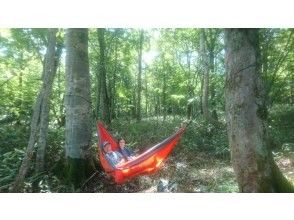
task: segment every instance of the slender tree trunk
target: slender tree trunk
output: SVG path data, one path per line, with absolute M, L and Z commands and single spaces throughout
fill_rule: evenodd
M 149 99 L 148 88 L 148 84 L 147 71 L 145 71 L 145 102 L 146 106 L 145 107 L 145 111 L 146 117 L 148 117 L 148 113 Z
M 107 88 L 106 75 L 106 63 L 105 50 L 105 39 L 104 37 L 105 33 L 105 29 L 101 28 L 97 29 L 98 34 L 98 38 L 100 50 L 100 67 L 99 69 L 101 85 L 100 90 L 101 95 L 100 102 L 100 106 L 102 110 L 102 119 L 106 124 L 110 124 L 111 123 L 111 119 L 110 102 Z
M 132 95 L 131 108 L 131 116 L 132 118 L 136 118 L 137 114 L 136 107 L 137 102 L 136 99 L 137 101 L 136 96 L 136 90 L 134 87 Z
M 68 160 L 69 170 L 68 174 L 69 180 L 75 187 L 79 187 L 85 179 L 94 172 L 94 166 L 91 151 L 91 137 L 92 133 L 91 114 L 90 81 L 88 54 L 88 29 L 68 29 L 66 32 L 66 95 L 65 99 L 66 115 L 65 145 L 66 155 Z
M 166 119 L 167 112 L 166 101 L 166 92 L 167 84 L 166 80 L 167 82 L 166 76 L 167 78 L 166 74 L 166 70 L 162 70 L 164 71 L 163 80 L 163 86 L 162 97 L 163 113 L 163 121 L 167 120 Z
M 200 98 L 199 104 L 200 106 L 200 111 L 201 115 L 205 114 L 203 112 L 203 87 L 204 81 L 204 77 L 202 74 L 201 79 L 200 84 L 201 82 L 200 89 L 200 96 L 199 94 Z
M 30 136 L 28 144 L 25 155 L 22 161 L 22 163 L 17 176 L 16 176 L 12 189 L 13 192 L 22 192 L 23 187 L 24 179 L 27 173 L 30 168 L 31 162 L 33 160 L 34 150 L 34 146 L 36 142 L 37 138 L 37 134 L 39 129 L 39 125 L 41 108 L 43 92 L 43 89 L 41 89 L 36 100 L 36 102 L 33 109 L 33 114 L 31 122 L 31 127 Z
M 141 121 L 141 101 L 142 83 L 142 53 L 144 38 L 144 32 L 142 29 L 140 32 L 139 47 L 139 49 L 138 54 L 139 52 L 138 61 L 138 67 L 137 86 L 137 110 L 136 114 L 137 113 L 136 117 L 137 121 Z
M 114 60 L 114 64 L 113 77 L 111 89 L 112 92 L 111 93 L 112 95 L 110 100 L 111 102 L 111 118 L 117 118 L 116 100 L 116 84 L 117 80 L 118 62 L 118 30 L 116 29 L 114 34 L 115 39 L 115 43 L 114 51 L 115 55 Z
M 57 39 L 57 45 L 55 59 L 55 63 L 56 73 L 58 72 L 58 89 L 59 93 L 58 91 L 59 104 L 60 102 L 58 110 L 59 112 L 59 116 L 58 123 L 59 127 L 64 127 L 65 125 L 65 110 L 64 101 L 65 95 L 63 91 L 63 88 L 61 88 L 61 83 L 60 83 L 62 79 L 61 78 L 60 63 L 61 59 L 62 51 L 64 47 L 64 41 L 59 43 Z
M 97 97 L 95 106 L 96 108 L 96 114 L 97 118 L 102 118 L 101 107 L 101 105 L 100 107 L 102 101 L 101 100 L 101 86 L 100 73 L 99 68 L 97 68 L 96 73 L 96 94 L 97 92 L 96 99 Z
M 193 111 L 193 102 L 192 100 L 194 96 L 194 91 L 191 74 L 191 54 L 189 50 L 188 50 L 186 54 L 187 61 L 187 65 L 188 69 L 187 76 L 188 81 L 187 88 L 187 95 L 188 99 L 187 110 L 187 118 L 188 120 L 191 119 Z
M 44 72 L 45 70 L 44 79 L 44 94 L 42 103 L 41 107 L 40 118 L 40 130 L 38 142 L 38 148 L 36 156 L 36 168 L 35 168 L 37 173 L 44 171 L 45 157 L 46 142 L 47 138 L 49 118 L 49 113 L 50 107 L 49 109 L 50 100 L 52 89 L 53 81 L 56 74 L 55 59 L 55 55 L 56 37 L 57 29 L 50 29 L 49 32 L 48 43 L 47 54 L 46 52 Z
M 53 82 L 54 75 L 53 75 L 49 65 L 47 71 L 45 65 L 43 65 L 43 72 L 42 77 L 43 83 L 37 98 L 33 110 L 33 114 L 31 122 L 31 129 L 30 136 L 26 152 L 17 176 L 16 177 L 11 191 L 17 192 L 21 192 L 23 188 L 23 183 L 26 175 L 30 168 L 34 153 L 34 147 L 36 142 L 39 134 L 39 141 L 41 145 L 44 143 L 46 144 L 46 135 L 47 131 L 46 128 L 44 133 L 45 124 L 44 126 L 44 120 L 47 120 L 48 125 L 48 119 L 47 119 L 49 112 L 47 109 Z M 53 41 L 48 44 L 47 52 L 46 53 L 46 57 L 48 57 L 55 53 L 55 47 L 56 29 L 49 29 L 49 38 Z M 47 111 L 47 116 L 45 115 Z M 41 120 L 42 124 L 40 125 Z
M 23 62 L 23 52 L 21 52 L 20 57 L 18 61 L 20 69 L 18 77 L 18 89 L 17 100 L 16 105 L 18 109 L 19 114 L 20 113 L 18 117 L 17 115 L 17 119 L 16 124 L 19 125 L 21 124 L 21 120 L 23 113 L 24 115 L 23 106 L 23 71 L 24 67 Z
M 202 56 L 202 62 L 204 75 L 203 82 L 203 87 L 202 104 L 203 114 L 206 119 L 208 120 L 209 118 L 208 101 L 209 89 L 209 64 L 206 52 L 205 34 L 205 30 L 201 28 L 200 33 L 200 48 Z
M 227 127 L 233 167 L 236 174 L 240 192 L 294 192 L 294 188 L 281 173 L 274 161 L 271 153 L 266 144 L 266 128 L 265 124 L 266 114 L 266 108 L 264 104 L 264 93 L 263 86 L 260 75 L 258 29 L 225 29 L 226 58 L 226 65 L 227 73 L 225 90 Z

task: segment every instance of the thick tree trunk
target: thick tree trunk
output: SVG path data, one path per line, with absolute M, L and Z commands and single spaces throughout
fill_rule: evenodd
M 142 53 L 144 37 L 144 32 L 142 29 L 140 32 L 139 47 L 138 55 L 139 53 L 138 60 L 138 68 L 137 85 L 137 104 L 136 109 L 137 109 L 136 113 L 136 117 L 137 121 L 141 121 L 141 101 L 142 83 Z
M 203 74 L 203 87 L 202 104 L 203 114 L 206 119 L 208 120 L 209 118 L 208 101 L 209 89 L 209 63 L 208 58 L 206 52 L 205 32 L 204 28 L 203 30 L 202 28 L 200 31 L 200 48 L 202 56 Z
M 34 147 L 36 142 L 39 134 L 39 145 L 45 148 L 46 142 L 46 137 L 47 131 L 46 122 L 48 124 L 49 106 L 49 102 L 52 86 L 54 76 L 52 72 L 52 67 L 50 62 L 49 57 L 53 56 L 53 70 L 54 68 L 54 59 L 55 49 L 56 33 L 57 29 L 49 29 L 48 35 L 50 43 L 48 45 L 46 53 L 47 60 L 48 66 L 44 65 L 43 74 L 43 78 L 42 76 L 43 83 L 35 103 L 33 110 L 33 114 L 31 122 L 31 129 L 30 136 L 26 152 L 17 176 L 13 185 L 12 191 L 16 192 L 20 192 L 22 191 L 24 179 L 30 168 L 34 153 Z
M 91 113 L 90 84 L 88 53 L 88 29 L 68 29 L 66 32 L 66 95 L 65 99 L 66 115 L 65 145 L 66 155 L 69 167 L 69 181 L 74 184 L 75 187 L 79 187 L 82 183 L 94 170 L 94 166 L 91 153 Z
M 38 142 L 38 148 L 36 156 L 36 168 L 35 168 L 37 173 L 44 171 L 45 157 L 46 142 L 47 138 L 49 118 L 49 108 L 50 100 L 52 89 L 53 81 L 56 73 L 55 60 L 55 55 L 56 37 L 57 29 L 50 29 L 49 32 L 48 42 L 48 46 L 45 59 L 44 74 L 44 93 L 43 100 L 41 105 L 40 120 L 40 132 Z
M 106 66 L 105 59 L 106 61 L 105 52 L 105 39 L 104 37 L 105 33 L 105 29 L 101 28 L 100 28 L 98 29 L 97 30 L 98 34 L 98 38 L 100 50 L 100 62 L 99 67 L 100 65 L 99 72 L 100 76 L 99 78 L 101 82 L 100 83 L 100 96 L 101 94 L 100 103 L 100 107 L 102 111 L 102 119 L 106 124 L 110 124 L 111 123 L 111 119 L 110 102 L 107 88 L 106 77 Z
M 225 29 L 226 58 L 226 65 L 227 73 L 225 90 L 227 127 L 233 167 L 236 174 L 240 192 L 294 192 L 293 187 L 281 173 L 274 161 L 271 153 L 266 144 L 266 128 L 264 124 L 264 120 L 266 116 L 264 101 L 264 93 L 260 77 L 258 33 L 257 29 Z

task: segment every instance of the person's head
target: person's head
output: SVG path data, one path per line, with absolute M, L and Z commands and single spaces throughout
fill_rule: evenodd
M 125 146 L 125 140 L 123 138 L 119 138 L 118 140 L 118 144 L 120 148 L 124 148 Z
M 103 144 L 103 148 L 104 152 L 106 152 L 107 153 L 112 151 L 111 146 L 112 145 L 108 142 L 106 140 Z

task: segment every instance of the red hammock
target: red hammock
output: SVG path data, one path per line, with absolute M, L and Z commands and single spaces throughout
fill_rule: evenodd
M 102 148 L 102 143 L 106 141 L 110 143 L 113 151 L 118 150 L 118 145 L 116 140 L 112 136 L 106 129 L 101 122 L 97 122 L 98 134 L 98 145 L 99 155 L 100 161 L 105 171 L 114 177 L 115 182 L 118 184 L 122 184 L 129 179 L 142 174 L 148 174 L 156 172 L 160 167 L 164 159 L 168 156 L 171 151 L 175 146 L 184 132 L 187 126 L 182 127 L 175 133 L 161 142 L 149 148 L 145 151 L 139 155 L 137 155 L 134 159 L 121 164 L 115 167 L 112 166 L 105 157 L 105 154 Z

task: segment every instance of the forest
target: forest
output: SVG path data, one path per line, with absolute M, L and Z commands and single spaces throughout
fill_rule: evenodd
M 12 28 L 0 30 L 0 192 L 37 193 L 79 192 L 84 193 L 130 193 L 165 192 L 169 193 L 246 192 L 294 192 L 294 29 L 270 28 L 262 29 L 172 28 L 138 29 L 130 28 L 58 28 Z M 104 127 L 117 139 L 123 137 L 129 149 L 139 154 L 169 137 L 184 126 L 185 130 L 169 154 L 154 173 L 137 175 L 120 184 L 115 183 L 112 175 L 101 165 L 100 135 L 97 131 L 97 122 L 102 122 Z

